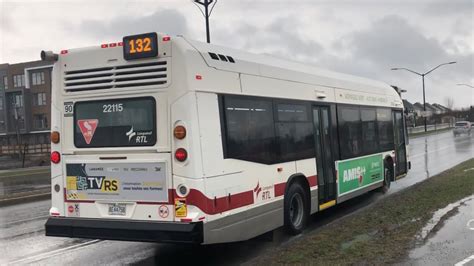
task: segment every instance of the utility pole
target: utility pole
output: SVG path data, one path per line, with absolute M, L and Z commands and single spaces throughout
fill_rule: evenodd
M 405 70 L 422 77 L 423 96 L 424 122 L 424 131 L 427 132 L 427 123 L 426 110 L 425 91 L 425 76 L 429 74 L 438 68 L 445 65 L 454 64 L 457 62 L 453 61 L 451 62 L 449 62 L 441 64 L 424 73 L 419 73 L 415 71 L 405 68 L 391 68 L 391 70 Z
M 198 7 L 203 15 L 205 19 L 206 27 L 206 37 L 207 43 L 210 43 L 210 38 L 209 19 L 211 14 L 214 7 L 217 2 L 217 0 L 193 0 L 193 1 Z M 204 8 L 204 12 L 198 5 L 198 4 L 203 6 Z M 214 4 L 210 7 L 208 7 L 212 4 Z

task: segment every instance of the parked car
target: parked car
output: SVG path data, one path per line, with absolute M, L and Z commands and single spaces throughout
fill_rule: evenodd
M 470 135 L 472 126 L 471 127 L 471 122 L 467 121 L 458 121 L 460 122 L 456 122 L 454 128 L 453 132 L 454 136 L 465 134 Z

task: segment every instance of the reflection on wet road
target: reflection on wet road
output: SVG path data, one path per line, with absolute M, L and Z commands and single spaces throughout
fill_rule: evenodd
M 272 238 L 271 234 L 244 242 L 221 245 L 201 246 L 166 245 L 149 243 L 137 243 L 113 241 L 101 241 L 81 239 L 57 238 L 44 237 L 44 225 L 50 202 L 46 200 L 0 208 L 0 250 L 2 254 L 0 258 L 0 264 L 12 263 L 23 264 L 29 263 L 50 264 L 58 263 L 75 265 L 122 264 L 136 263 L 145 265 L 154 264 L 182 264 L 187 263 L 212 265 L 223 264 L 239 264 L 249 261 L 263 253 L 271 251 L 273 247 L 287 244 L 302 236 L 288 237 L 281 230 L 276 230 Z M 437 135 L 431 135 L 410 140 L 410 147 L 409 151 L 412 168 L 406 178 L 393 183 L 389 194 L 410 186 L 470 158 L 474 157 L 474 133 L 472 137 L 465 136 L 454 138 L 451 131 Z M 312 221 L 308 231 L 318 230 L 321 226 L 370 204 L 385 196 L 379 193 L 369 193 L 323 212 L 312 216 Z M 452 264 L 458 261 L 448 261 Z
M 424 137 L 420 137 L 410 140 L 409 159 L 411 162 L 412 169 L 408 173 L 407 177 L 396 182 L 391 187 L 390 194 L 412 185 L 432 176 L 440 173 L 462 162 L 474 157 L 474 135 L 468 136 L 464 135 L 462 136 L 454 137 L 451 131 L 445 133 Z
M 413 265 L 452 265 L 474 255 L 474 197 L 472 196 L 453 209 L 457 213 L 445 221 L 442 228 L 431 236 L 425 244 L 411 251 L 409 258 L 408 264 Z M 474 261 L 471 261 L 470 265 L 474 265 Z

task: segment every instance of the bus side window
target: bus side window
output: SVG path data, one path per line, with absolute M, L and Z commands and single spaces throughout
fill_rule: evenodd
M 273 111 L 271 100 L 257 99 L 250 99 L 242 97 L 229 97 L 224 96 L 224 111 L 225 131 L 226 141 L 225 139 L 226 151 L 225 158 L 231 158 L 262 163 L 272 163 L 275 157 L 274 144 L 275 135 L 274 134 Z
M 376 128 L 377 127 L 376 118 L 376 112 L 375 108 L 368 109 L 364 108 L 361 108 L 362 135 L 363 146 L 363 150 L 364 154 L 369 154 L 377 152 L 378 148 L 378 136 Z
M 342 158 L 345 159 L 360 156 L 362 153 L 362 129 L 360 121 L 360 113 L 358 107 L 352 107 L 340 106 L 339 109 L 338 123 L 340 140 L 341 154 Z
M 394 141 L 393 126 L 391 110 L 386 108 L 377 108 L 377 120 L 379 140 L 379 151 L 389 151 L 394 149 Z
M 309 105 L 305 104 L 298 104 L 279 103 L 275 104 L 276 114 L 276 121 L 275 125 L 276 135 L 276 143 L 278 147 L 278 162 L 283 162 L 292 161 L 314 157 L 315 155 L 313 129 L 313 125 L 309 118 Z

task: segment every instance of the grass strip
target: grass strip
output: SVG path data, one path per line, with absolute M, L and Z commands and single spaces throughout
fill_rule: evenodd
M 474 194 L 474 158 L 459 165 L 440 174 L 380 200 L 373 205 L 359 212 L 337 221 L 283 247 L 278 248 L 256 260 L 255 263 L 260 265 L 277 264 L 343 265 L 350 264 L 366 264 L 373 265 L 398 263 L 407 256 L 409 250 L 415 246 L 416 236 L 430 219 L 435 211 L 461 199 Z

